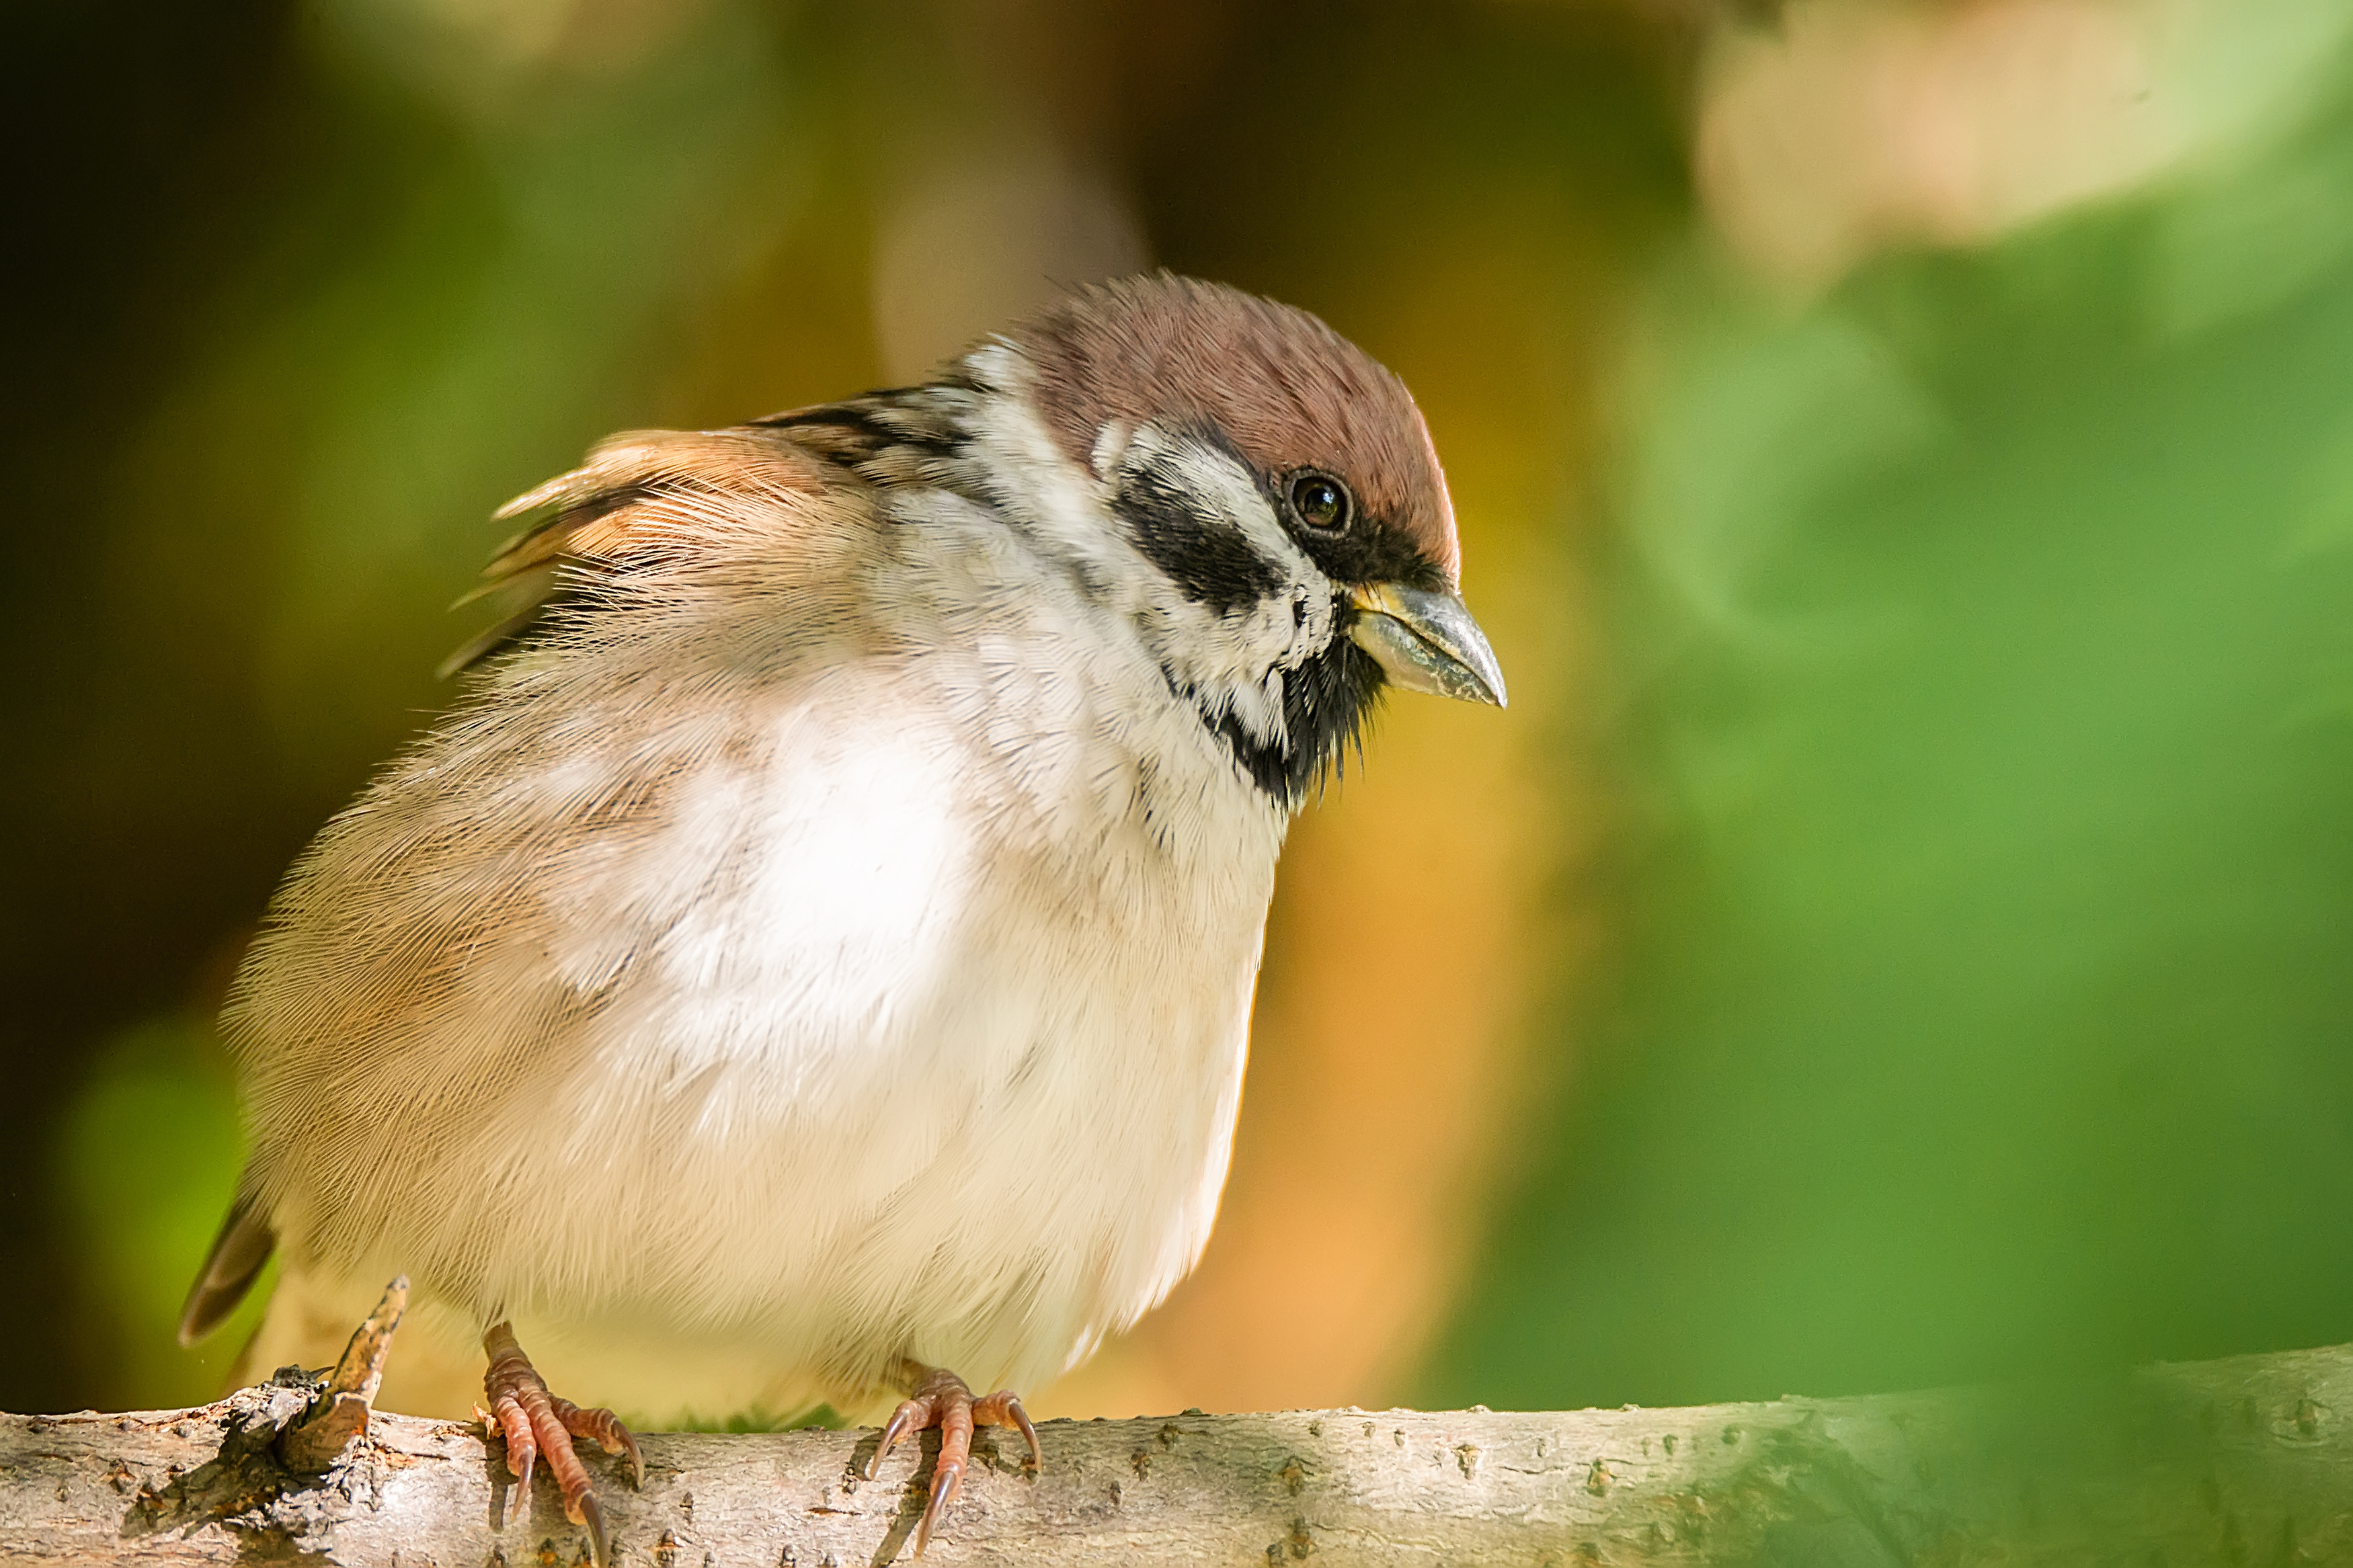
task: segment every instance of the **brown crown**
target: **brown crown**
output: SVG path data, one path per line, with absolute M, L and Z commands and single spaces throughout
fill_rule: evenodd
M 1428 430 L 1408 390 L 1397 376 L 1306 312 L 1229 288 L 1163 273 L 1087 289 L 1070 296 L 1009 335 L 1036 368 L 1038 397 L 1050 427 L 1073 462 L 1089 463 L 1101 430 L 1112 421 L 1167 423 L 1206 416 L 1268 476 L 1310 466 L 1335 474 L 1353 489 L 1370 525 L 1399 536 L 1453 584 L 1459 577 L 1459 551 L 1451 499 Z

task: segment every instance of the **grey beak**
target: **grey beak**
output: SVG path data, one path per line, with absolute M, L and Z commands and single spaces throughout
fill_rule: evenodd
M 1356 588 L 1350 595 L 1359 613 L 1349 635 L 1382 666 L 1391 682 L 1405 689 L 1505 707 L 1507 695 L 1499 665 L 1484 637 L 1461 598 L 1453 594 L 1416 589 L 1394 582 Z

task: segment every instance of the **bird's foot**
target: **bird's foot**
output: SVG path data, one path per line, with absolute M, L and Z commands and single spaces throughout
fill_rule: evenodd
M 515 1478 L 517 1497 L 528 1498 L 535 1458 L 543 1454 L 560 1489 L 566 1517 L 587 1531 L 596 1568 L 610 1563 L 608 1541 L 600 1508 L 586 1468 L 574 1449 L 574 1437 L 595 1440 L 608 1454 L 625 1453 L 629 1460 L 633 1486 L 642 1486 L 645 1463 L 637 1439 L 609 1409 L 583 1409 L 554 1394 L 519 1345 L 509 1324 L 501 1321 L 484 1335 L 484 1347 L 491 1360 L 483 1384 L 490 1402 L 489 1421 L 504 1438 L 506 1466 Z
M 1005 1390 L 976 1400 L 966 1383 L 951 1372 L 911 1365 L 913 1392 L 894 1411 L 865 1470 L 868 1481 L 876 1479 L 881 1462 L 902 1438 L 936 1426 L 943 1436 L 925 1508 L 915 1534 L 914 1556 L 921 1557 L 946 1507 L 959 1492 L 969 1462 L 971 1440 L 976 1425 L 1018 1428 L 1028 1443 L 1029 1469 L 1040 1468 L 1042 1458 L 1036 1430 L 1018 1394 Z

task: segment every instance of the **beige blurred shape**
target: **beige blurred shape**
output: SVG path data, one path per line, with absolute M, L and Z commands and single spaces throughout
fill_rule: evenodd
M 611 79 L 639 66 L 711 11 L 712 0 L 330 0 L 324 9 L 359 41 L 372 66 L 409 79 L 474 120 L 497 122 L 530 107 L 515 94 L 533 81 Z
M 1708 211 L 1738 251 L 1769 276 L 1806 292 L 1826 286 L 1867 255 L 1892 243 L 1980 241 L 2070 205 L 2133 185 L 2175 161 L 2188 145 L 2189 122 L 2164 84 L 2160 56 L 2180 7 L 2116 0 L 1989 0 L 1943 7 L 1874 5 L 1853 0 L 1810 0 L 1788 7 L 1776 32 L 1744 30 L 1726 35 L 1705 77 L 1694 171 Z
M 506 62 L 541 64 L 558 55 L 591 8 L 588 0 L 410 0 L 414 9 L 429 24 L 471 40 L 478 47 Z
M 1015 144 L 964 150 L 913 181 L 886 202 L 877 227 L 871 290 L 878 348 L 884 373 L 895 383 L 913 383 L 984 334 L 1043 305 L 1062 287 L 1135 273 L 1150 264 L 1145 240 L 1131 205 L 1112 183 L 1076 165 L 1050 144 Z

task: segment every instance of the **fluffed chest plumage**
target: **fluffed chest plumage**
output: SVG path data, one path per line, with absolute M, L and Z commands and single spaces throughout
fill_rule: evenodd
M 396 1267 L 434 1282 L 459 1342 L 477 1320 L 512 1314 L 587 1396 L 664 1417 L 853 1402 L 904 1354 L 1012 1384 L 1046 1378 L 1164 1296 L 1206 1242 L 1229 1147 L 1262 923 L 1287 814 L 1250 785 L 1123 625 L 977 509 L 958 503 L 879 528 L 853 571 L 765 616 L 714 616 L 692 597 L 607 607 L 596 641 L 558 647 L 509 674 L 491 697 L 506 722 L 456 726 L 331 828 L 302 868 L 248 1006 L 273 1039 L 364 1035 L 389 1076 L 355 1068 L 343 1119 L 304 1112 L 273 1142 L 266 1071 L 258 1168 L 301 1171 L 277 1210 L 289 1265 L 351 1295 Z M 465 955 L 397 1020 L 355 1018 L 381 955 L 429 945 Z M 361 930 L 301 897 L 303 886 L 350 887 L 366 866 L 406 889 Z M 659 1323 L 664 1353 L 628 1354 L 638 1325 Z M 715 1377 L 681 1375 L 700 1337 Z M 473 785 L 492 779 L 502 798 L 484 822 Z M 643 660 L 654 642 L 674 651 L 659 679 Z
M 1046 1379 L 1161 1299 L 1206 1243 L 1229 1150 L 1262 927 L 1286 816 L 1238 770 L 1142 655 L 1132 634 L 976 521 L 923 531 L 868 587 L 881 646 L 779 684 L 739 752 L 683 782 L 671 821 L 638 851 L 670 873 L 699 863 L 696 895 L 657 941 L 615 933 L 644 973 L 634 1017 L 605 1035 L 606 1060 L 583 1064 L 573 1119 L 607 1121 L 617 1203 L 639 1209 L 649 1193 L 670 1216 L 635 1213 L 619 1228 L 662 1240 L 623 1272 L 634 1277 L 620 1307 L 750 1333 L 765 1352 L 732 1358 L 738 1376 L 763 1362 L 841 1402 L 903 1354 L 1019 1386 Z M 993 604 L 985 631 L 956 623 L 965 605 Z M 635 1077 L 641 1104 L 613 1104 L 614 1085 Z M 594 950 L 594 909 L 575 930 Z

